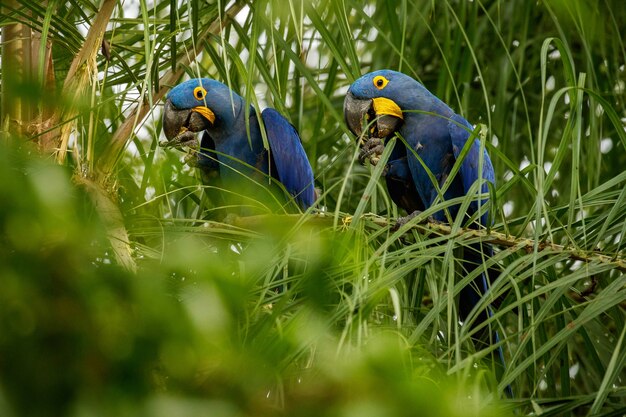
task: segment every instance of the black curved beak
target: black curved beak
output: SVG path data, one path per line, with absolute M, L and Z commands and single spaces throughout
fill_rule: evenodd
M 179 109 L 174 106 L 168 98 L 165 103 L 163 114 L 163 130 L 168 142 L 160 144 L 163 146 L 182 146 L 187 145 L 190 141 L 195 140 L 195 133 L 205 130 L 211 126 L 215 120 L 215 116 L 207 107 L 201 106 L 190 109 Z
M 360 99 L 355 97 L 349 90 L 345 97 L 344 106 L 344 116 L 349 129 L 358 137 L 362 136 L 364 126 L 368 128 L 370 132 L 369 137 L 385 138 L 393 134 L 400 126 L 403 121 L 402 111 L 394 101 L 386 98 Z

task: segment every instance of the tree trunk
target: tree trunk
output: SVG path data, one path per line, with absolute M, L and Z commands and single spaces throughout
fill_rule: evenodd
M 43 70 L 39 69 L 40 46 L 42 41 L 40 33 L 35 31 L 30 27 L 22 24 L 11 24 L 2 28 L 2 91 L 0 103 L 0 111 L 3 127 L 8 126 L 9 132 L 20 136 L 35 137 L 35 141 L 45 151 L 51 151 L 55 145 L 44 140 L 45 136 L 37 135 L 46 130 L 45 122 L 51 115 L 51 110 L 49 106 L 37 99 L 38 95 L 28 94 L 36 89 L 42 88 L 48 91 L 54 88 L 54 75 L 51 52 L 51 44 L 48 40 L 44 49 Z M 7 0 L 2 7 L 1 14 L 10 14 L 19 7 L 17 0 Z M 48 1 L 44 1 L 41 6 L 46 7 Z M 42 74 L 44 79 L 39 79 Z
M 31 119 L 27 116 L 28 110 L 19 96 L 19 87 L 24 81 L 26 72 L 26 59 L 27 55 L 25 46 L 28 42 L 30 29 L 22 24 L 11 24 L 2 28 L 2 77 L 3 75 L 1 104 L 2 120 L 3 126 L 8 126 L 10 132 L 20 134 L 22 133 L 26 123 Z M 9 13 L 11 9 L 17 7 L 16 0 L 8 0 L 1 10 L 2 14 Z

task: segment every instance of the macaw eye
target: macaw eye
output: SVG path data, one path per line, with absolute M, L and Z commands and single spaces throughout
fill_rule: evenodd
M 206 95 L 206 91 L 203 87 L 199 86 L 194 89 L 194 97 L 198 100 L 203 100 Z
M 378 89 L 381 90 L 388 84 L 389 80 L 383 76 L 379 76 L 381 75 L 374 77 L 373 82 L 374 86 Z

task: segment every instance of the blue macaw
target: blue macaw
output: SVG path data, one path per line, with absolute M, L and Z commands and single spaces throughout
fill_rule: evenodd
M 238 204 L 249 196 L 260 197 L 259 184 L 271 177 L 282 184 L 301 209 L 306 209 L 314 204 L 315 196 L 313 172 L 296 130 L 287 120 L 274 109 L 268 108 L 260 113 L 270 150 L 264 148 L 259 120 L 254 108 L 250 104 L 248 121 L 246 121 L 245 100 L 222 83 L 213 79 L 204 78 L 188 80 L 174 87 L 168 94 L 163 113 L 163 129 L 168 141 L 165 146 L 183 146 L 195 141 L 195 133 L 204 131 L 195 165 L 202 171 L 203 182 L 212 182 L 219 180 L 231 195 L 239 195 Z M 250 213 L 243 209 L 244 214 Z
M 404 74 L 389 70 L 382 70 L 369 73 L 356 80 L 349 88 L 344 102 L 344 114 L 348 127 L 357 137 L 370 136 L 362 146 L 360 158 L 376 163 L 386 140 L 397 132 L 406 142 L 411 149 L 398 140 L 383 172 L 390 196 L 395 203 L 410 214 L 422 211 L 435 203 L 438 196 L 437 188 L 441 189 L 472 132 L 473 128 L 468 122 L 414 79 Z M 475 139 L 461 164 L 459 171 L 444 194 L 446 200 L 466 195 L 482 170 L 482 193 L 488 193 L 488 183 L 495 184 L 495 178 L 493 166 L 486 150 L 481 153 L 479 140 Z M 459 314 L 461 321 L 465 320 L 488 288 L 486 276 L 483 272 L 473 283 L 462 290 L 459 297 Z M 464 255 L 464 266 L 471 270 L 482 266 L 481 251 L 486 258 L 492 255 L 490 246 L 466 248 Z M 474 323 L 478 325 L 488 318 L 489 311 L 481 311 Z M 484 345 L 490 336 L 488 331 L 473 339 Z M 467 215 L 476 214 L 479 202 L 473 201 L 469 207 Z M 433 216 L 435 220 L 446 221 L 445 211 L 438 211 Z M 483 225 L 487 225 L 489 213 L 485 212 L 478 220 Z M 458 206 L 447 208 L 453 219 L 458 213 Z M 422 163 L 428 168 L 438 183 L 436 188 Z M 363 135 L 363 124 L 368 123 L 367 132 Z M 480 202 L 485 205 L 488 200 L 484 199 Z M 479 162 L 482 158 L 482 166 L 479 170 Z

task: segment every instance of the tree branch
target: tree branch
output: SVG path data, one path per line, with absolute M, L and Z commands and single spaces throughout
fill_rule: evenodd
M 537 242 L 528 238 L 513 236 L 491 230 L 460 229 L 454 233 L 448 224 L 426 220 L 409 226 L 405 231 L 415 230 L 422 234 L 428 235 L 432 234 L 455 237 L 462 240 L 477 239 L 500 247 L 515 248 L 531 253 L 536 247 L 537 252 L 549 251 L 555 253 L 567 254 L 570 259 L 587 263 L 594 262 L 606 264 L 622 272 L 626 272 L 626 259 L 616 255 L 611 256 L 595 251 L 585 251 L 569 246 L 560 245 L 548 242 Z M 334 215 L 323 213 L 317 213 L 303 216 L 299 214 L 290 215 L 262 215 L 246 217 L 236 217 L 229 225 L 245 229 L 262 229 L 276 225 L 283 227 L 294 225 L 298 222 L 303 221 L 325 227 L 332 227 L 335 222 Z M 395 225 L 395 220 L 391 220 L 385 217 L 370 213 L 363 216 L 362 220 L 371 222 L 379 227 L 389 227 Z M 340 228 L 348 228 L 352 220 L 351 215 L 339 219 Z

